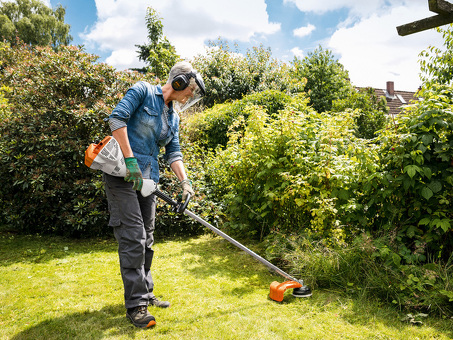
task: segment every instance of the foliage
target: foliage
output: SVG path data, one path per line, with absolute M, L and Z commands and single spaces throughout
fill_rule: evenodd
M 306 79 L 305 90 L 310 98 L 310 103 L 317 112 L 323 112 L 330 111 L 334 100 L 345 98 L 352 89 L 352 85 L 350 84 L 348 72 L 344 68 L 342 64 L 335 60 L 330 50 L 324 50 L 320 45 L 315 51 L 311 52 L 302 60 L 296 57 L 293 62 L 294 74 L 297 79 Z
M 308 105 L 307 99 L 301 97 L 272 118 L 258 107 L 246 107 L 242 120 L 235 124 L 245 124 L 245 131 L 232 132 L 226 149 L 217 151 L 216 156 L 208 163 L 209 173 L 218 193 L 224 199 L 230 221 L 229 226 L 237 231 L 263 238 L 273 230 L 278 229 L 283 233 L 298 233 L 310 235 L 329 244 L 340 244 L 353 236 L 358 228 L 367 222 L 363 219 L 362 206 L 357 202 L 361 194 L 360 185 L 361 181 L 372 173 L 377 165 L 377 157 L 372 146 L 367 144 L 365 140 L 356 139 L 348 128 L 352 122 L 352 115 L 347 113 L 333 116 L 314 112 Z
M 3 44 L 0 49 L 3 71 L 1 75 L 1 86 L 13 89 L 4 92 L 5 112 L 10 112 L 0 123 L 1 142 L 0 167 L 2 175 L 0 186 L 2 218 L 10 228 L 27 233 L 50 233 L 84 237 L 107 234 L 111 232 L 107 226 L 108 210 L 100 172 L 89 170 L 84 164 L 84 151 L 90 142 L 101 140 L 111 132 L 104 120 L 132 84 L 139 80 L 154 81 L 135 72 L 116 72 L 108 65 L 96 63 L 97 57 L 86 53 L 75 47 L 64 47 L 57 53 L 48 48 L 31 49 L 23 45 L 11 46 Z M 158 205 L 158 231 L 166 235 L 197 234 L 202 229 L 195 222 L 171 212 L 171 206 Z M 213 214 L 206 218 L 216 224 L 216 205 L 204 200 L 202 187 L 191 201 L 192 210 L 200 215 Z M 163 189 L 172 195 L 178 195 L 180 188 L 169 168 L 161 176 Z M 203 174 L 194 159 L 200 155 L 195 152 L 190 158 L 194 164 L 187 167 L 188 172 L 195 184 L 202 180 L 194 178 Z M 166 165 L 161 161 L 161 167 L 166 170 Z
M 40 0 L 12 0 L 10 1 L 2 1 L 0 4 L 0 37 L 12 44 L 15 43 L 17 38 L 21 41 L 34 46 L 50 46 L 55 50 L 64 45 L 68 45 L 72 39 L 69 33 L 70 29 L 70 25 L 64 23 L 65 10 L 60 4 L 54 10 L 48 7 Z
M 367 214 L 373 222 L 369 227 L 375 232 L 382 230 L 395 236 L 393 245 L 401 258 L 408 263 L 414 263 L 418 261 L 425 261 L 428 254 L 438 257 L 447 258 L 453 249 L 452 231 L 453 227 L 453 215 L 451 210 L 453 177 L 453 120 L 452 107 L 453 89 L 448 86 L 434 85 L 422 92 L 424 100 L 412 106 L 407 115 L 395 120 L 394 129 L 389 129 L 380 137 L 381 145 L 381 168 L 369 178 L 365 186 Z
M 289 93 L 302 91 L 304 82 L 293 79 L 291 67 L 272 58 L 270 49 L 266 49 L 261 45 L 248 50 L 245 56 L 236 51 L 231 50 L 226 42 L 219 39 L 217 42 L 210 42 L 210 46 L 205 55 L 199 55 L 193 59 L 193 66 L 199 71 L 202 76 L 206 86 L 206 95 L 203 100 L 203 104 L 208 107 L 231 100 L 241 99 L 246 95 L 270 89 L 287 92 Z
M 266 90 L 262 92 L 245 96 L 242 100 L 236 100 L 230 103 L 218 104 L 211 108 L 197 112 L 187 118 L 185 124 L 185 131 L 190 141 L 199 145 L 206 149 L 214 149 L 218 146 L 225 147 L 228 141 L 228 131 L 233 124 L 239 117 L 246 118 L 246 107 L 255 105 L 261 107 L 270 115 L 276 114 L 292 101 L 291 97 L 285 93 L 273 90 Z
M 117 73 L 107 65 L 94 63 L 98 57 L 87 54 L 75 47 L 62 47 L 57 54 L 48 47 L 32 49 L 24 45 L 9 46 L 3 45 L 1 51 L 2 69 L 1 84 L 13 90 L 5 94 L 11 114 L 9 118 L 0 123 L 1 146 L 0 165 L 2 175 L 0 185 L 2 216 L 9 226 L 18 231 L 33 233 L 52 233 L 79 236 L 97 235 L 106 231 L 107 209 L 100 174 L 89 170 L 83 163 L 84 151 L 90 142 L 102 139 L 108 132 L 103 119 L 119 99 L 126 88 L 136 80 L 133 73 Z
M 332 106 L 332 112 L 341 113 L 347 110 L 354 110 L 354 132 L 356 137 L 361 138 L 371 139 L 376 137 L 376 133 L 387 125 L 387 116 L 389 111 L 385 97 L 377 98 L 377 97 L 373 88 L 359 88 L 361 89 L 354 90 L 346 97 L 342 99 L 334 100 Z
M 136 45 L 139 49 L 139 60 L 146 62 L 149 66 L 147 71 L 154 73 L 156 77 L 162 80 L 167 78 L 170 71 L 174 64 L 180 60 L 180 56 L 176 52 L 175 48 L 163 34 L 163 25 L 158 12 L 151 7 L 148 6 L 146 16 L 146 24 L 148 31 L 148 43 L 143 45 Z
M 450 24 L 448 28 L 444 29 L 440 28 L 436 28 L 437 31 L 442 34 L 444 42 L 444 49 L 439 48 L 431 45 L 427 50 L 422 51 L 419 56 L 421 59 L 419 60 L 421 72 L 420 77 L 424 84 L 424 87 L 429 89 L 433 85 L 453 85 L 453 65 L 452 61 L 453 51 L 453 30 L 452 32 L 453 25 Z
M 340 289 L 349 295 L 360 296 L 368 300 L 376 298 L 389 304 L 395 305 L 399 309 L 407 312 L 420 311 L 428 312 L 432 315 L 449 316 L 453 315 L 453 308 L 451 304 L 453 297 L 453 290 L 451 278 L 453 274 L 452 255 L 446 262 L 430 261 L 424 264 L 403 264 L 398 254 L 392 251 L 388 246 L 392 241 L 388 236 L 374 239 L 366 234 L 359 235 L 346 247 L 326 247 L 319 242 L 314 241 L 296 233 L 280 233 L 275 231 L 266 241 L 267 246 L 266 255 L 268 259 L 278 260 L 291 268 L 296 277 L 302 277 L 316 289 Z
M 8 106 L 8 101 L 5 97 L 5 94 L 11 91 L 11 89 L 5 86 L 2 86 L 0 89 L 0 120 L 4 120 L 8 118 L 11 115 L 10 110 Z
M 447 29 L 437 29 L 443 33 L 445 52 L 433 46 L 420 54 L 421 77 L 424 83 L 418 95 L 422 100 L 412 105 L 402 117 L 396 117 L 393 127 L 384 132 L 381 137 L 381 170 L 370 178 L 366 186 L 368 199 L 368 215 L 373 217 L 374 227 L 391 233 L 393 242 L 389 246 L 404 262 L 413 263 L 424 261 L 429 257 L 447 260 L 453 249 L 453 215 L 451 210 L 453 177 L 453 121 L 452 106 L 453 90 L 451 80 L 451 61 L 453 34 L 451 27 Z
M 181 141 L 184 157 L 185 166 L 188 178 L 191 180 L 193 188 L 195 192 L 195 196 L 191 198 L 188 208 L 192 212 L 213 225 L 217 225 L 221 222 L 223 215 L 220 208 L 217 203 L 210 198 L 210 191 L 209 184 L 206 179 L 204 164 L 205 156 L 206 152 L 195 145 L 186 143 L 183 135 Z M 174 212 L 172 207 L 168 204 L 158 204 L 156 212 L 156 235 L 169 237 L 182 236 L 198 235 L 207 230 L 201 224 L 185 215 Z M 178 179 L 174 175 L 168 164 L 163 162 L 163 156 L 159 160 L 161 172 L 160 189 L 171 197 L 175 197 L 180 198 L 181 188 Z

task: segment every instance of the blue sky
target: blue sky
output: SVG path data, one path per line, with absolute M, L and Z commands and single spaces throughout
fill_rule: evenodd
M 348 71 L 353 84 L 357 86 L 371 86 L 384 89 L 387 81 L 394 81 L 396 90 L 414 91 L 420 86 L 418 55 L 430 45 L 443 46 L 440 34 L 432 30 L 404 37 L 397 36 L 396 26 L 434 15 L 428 8 L 428 0 L 221 0 L 41 0 L 51 7 L 61 4 L 66 10 L 65 22 L 71 25 L 72 44 L 85 46 L 86 51 L 100 56 L 100 60 L 120 70 L 144 65 L 138 59 L 135 45 L 147 42 L 147 32 L 145 22 L 146 8 L 150 6 L 156 9 L 163 19 L 164 33 L 180 55 L 189 60 L 196 55 L 205 52 L 207 42 L 222 37 L 232 44 L 237 43 L 242 52 L 254 46 L 262 45 L 270 48 L 274 57 L 284 61 L 292 61 L 294 56 L 303 57 L 319 46 L 331 50 Z

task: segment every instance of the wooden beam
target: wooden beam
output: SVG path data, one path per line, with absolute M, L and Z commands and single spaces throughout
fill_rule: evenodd
M 453 13 L 453 4 L 447 1 L 443 0 L 428 0 L 429 6 L 429 10 L 438 14 L 444 15 L 448 15 Z
M 404 36 L 419 32 L 441 26 L 447 24 L 453 23 L 453 13 L 446 15 L 438 15 L 430 17 L 407 24 L 403 25 L 397 27 L 397 31 L 400 36 Z

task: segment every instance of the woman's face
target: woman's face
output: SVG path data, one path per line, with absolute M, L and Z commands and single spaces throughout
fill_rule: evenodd
M 194 92 L 197 86 L 196 84 L 190 84 L 187 88 L 182 91 L 178 91 L 178 94 L 176 100 L 182 104 L 185 104 L 194 94 Z

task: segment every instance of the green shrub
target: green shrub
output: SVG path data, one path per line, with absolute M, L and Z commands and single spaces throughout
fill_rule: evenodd
M 352 123 L 352 114 L 332 115 L 315 113 L 307 104 L 307 99 L 298 99 L 272 119 L 264 110 L 257 107 L 247 107 L 243 115 L 243 122 L 237 123 L 245 125 L 245 131 L 232 132 L 227 148 L 219 150 L 208 166 L 210 178 L 217 190 L 217 194 L 224 199 L 230 221 L 229 226 L 237 231 L 258 237 L 263 237 L 277 228 L 283 233 L 308 233 L 327 243 L 341 243 L 352 236 L 361 226 L 367 223 L 363 216 L 362 207 L 357 200 L 361 194 L 360 182 L 375 170 L 377 157 L 372 145 L 368 145 L 365 140 L 355 138 L 349 128 Z
M 3 220 L 14 230 L 30 233 L 51 233 L 75 236 L 89 236 L 102 234 L 107 231 L 107 207 L 99 172 L 90 171 L 84 164 L 84 152 L 90 142 L 101 140 L 108 132 L 107 125 L 103 120 L 125 91 L 135 80 L 135 75 L 127 73 L 118 74 L 110 66 L 95 63 L 97 57 L 87 54 L 75 47 L 64 47 L 57 54 L 49 48 L 32 48 L 22 45 L 11 47 L 2 44 L 1 55 L 2 64 L 1 85 L 10 87 L 11 91 L 5 93 L 11 112 L 10 117 L 0 122 L 1 145 L 0 166 L 2 175 L 0 181 L 1 206 Z
M 190 201 L 187 209 L 213 225 L 217 226 L 223 222 L 223 215 L 221 211 L 221 207 L 212 200 L 211 189 L 206 179 L 206 175 L 203 164 L 205 160 L 206 151 L 194 145 L 186 143 L 183 134 L 181 137 L 182 151 L 184 155 L 184 162 L 188 178 L 191 180 L 195 195 Z M 169 237 L 198 235 L 208 231 L 205 227 L 198 222 L 190 218 L 184 214 L 179 214 L 174 211 L 171 205 L 159 200 L 156 212 L 156 235 Z M 181 189 L 178 180 L 168 165 L 163 161 L 163 157 L 159 158 L 161 173 L 161 178 L 159 188 L 166 194 L 176 200 L 180 197 Z
M 117 72 L 105 64 L 96 64 L 97 57 L 86 53 L 75 47 L 64 47 L 57 53 L 48 48 L 31 49 L 27 46 L 11 47 L 3 43 L 0 50 L 3 66 L 0 83 L 12 90 L 4 92 L 4 102 L 11 114 L 0 122 L 0 167 L 2 175 L 0 185 L 2 220 L 11 229 L 26 233 L 45 233 L 87 237 L 112 233 L 107 226 L 108 214 L 107 204 L 100 172 L 88 169 L 84 164 L 84 152 L 90 143 L 102 140 L 110 131 L 104 119 L 117 104 L 129 87 L 138 80 L 155 81 L 135 72 Z M 203 230 L 197 222 L 173 213 L 168 205 L 160 204 L 158 210 L 158 231 L 165 235 L 197 234 Z M 192 201 L 191 208 L 199 215 L 208 215 L 207 219 L 215 224 L 218 213 L 214 205 L 203 199 L 203 188 L 196 176 L 204 174 L 197 165 L 198 154 L 188 152 L 186 167 L 195 185 L 200 187 Z M 164 171 L 161 177 L 163 189 L 176 196 L 180 192 L 174 175 L 161 160 Z
M 372 175 L 364 186 L 366 211 L 371 221 L 370 230 L 374 235 L 381 231 L 393 234 L 395 240 L 391 245 L 407 264 L 426 260 L 428 255 L 447 259 L 453 250 L 453 213 L 451 207 L 453 200 L 453 122 L 452 107 L 453 89 L 449 86 L 434 86 L 422 93 L 424 100 L 415 104 L 381 136 L 381 165 L 379 171 Z
M 246 106 L 255 105 L 261 107 L 270 115 L 276 114 L 292 101 L 291 96 L 279 91 L 271 90 L 267 90 L 262 92 L 246 96 L 241 100 L 236 100 L 231 103 L 218 104 L 211 108 L 194 114 L 188 117 L 185 124 L 185 132 L 191 142 L 195 142 L 207 149 L 214 149 L 218 146 L 225 147 L 228 141 L 228 132 L 230 128 L 239 116 L 246 118 Z
M 10 110 L 8 105 L 8 101 L 5 97 L 5 93 L 7 93 L 11 90 L 8 87 L 4 86 L 3 85 L 0 89 L 0 120 L 4 120 L 10 117 Z
M 352 90 L 349 95 L 342 99 L 334 100 L 331 111 L 340 113 L 340 114 L 346 110 L 353 110 L 354 114 L 354 132 L 356 137 L 370 139 L 377 137 L 377 132 L 386 127 L 388 120 L 388 113 L 389 111 L 385 97 L 378 98 L 373 88 L 364 88 L 356 90 Z

